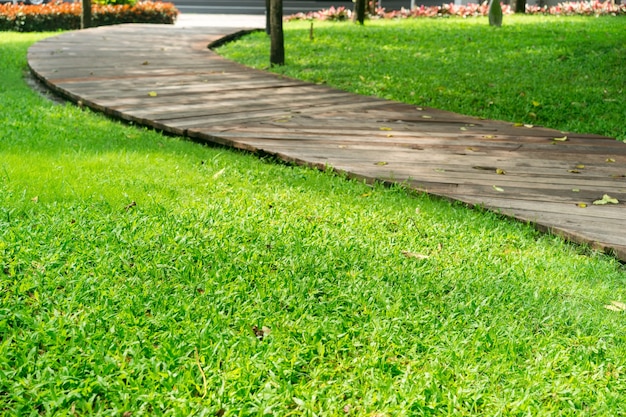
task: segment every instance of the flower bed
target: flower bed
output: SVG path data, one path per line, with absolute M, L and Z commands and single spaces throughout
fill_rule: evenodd
M 81 18 L 82 8 L 81 3 L 54 2 L 38 6 L 18 4 L 0 4 L 0 31 L 13 31 L 24 32 L 70 30 L 79 29 L 81 25 Z M 99 26 L 126 23 L 148 23 L 173 24 L 178 16 L 178 11 L 172 3 L 144 1 L 131 5 L 106 5 L 92 4 L 92 26 Z
M 377 8 L 375 14 L 370 16 L 370 18 L 382 19 L 432 17 L 445 17 L 450 16 L 467 17 L 488 16 L 488 2 L 477 4 L 456 5 L 452 3 L 439 6 L 423 6 L 407 9 L 388 11 L 383 8 Z M 556 6 L 526 6 L 526 13 L 531 14 L 573 16 L 575 15 L 590 16 L 613 15 L 626 15 L 626 5 L 615 4 L 610 2 L 591 1 L 593 2 L 568 2 L 560 3 Z M 290 20 L 319 20 L 338 21 L 349 20 L 352 14 L 351 10 L 344 7 L 330 8 L 314 12 L 293 14 L 285 19 Z M 509 14 L 514 13 L 510 6 L 502 4 L 503 14 Z

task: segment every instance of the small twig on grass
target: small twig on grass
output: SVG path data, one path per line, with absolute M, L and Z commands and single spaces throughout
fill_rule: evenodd
M 196 346 L 194 349 L 196 364 L 200 371 L 202 377 L 203 383 L 203 392 L 202 399 L 206 398 L 207 392 L 207 381 L 205 373 L 200 363 L 198 351 Z

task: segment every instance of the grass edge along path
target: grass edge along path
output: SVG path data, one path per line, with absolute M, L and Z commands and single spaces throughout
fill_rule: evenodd
M 27 45 L 41 35 L 12 35 L 0 40 L 0 70 L 7 83 L 0 86 L 1 177 L 0 188 L 0 409 L 4 414 L 25 415 L 348 415 L 618 415 L 625 412 L 626 323 L 618 301 L 626 300 L 624 267 L 611 258 L 536 232 L 527 226 L 422 195 L 411 196 L 399 188 L 371 187 L 308 169 L 274 164 L 229 150 L 209 148 L 110 121 L 70 105 L 56 106 L 35 95 L 21 80 Z

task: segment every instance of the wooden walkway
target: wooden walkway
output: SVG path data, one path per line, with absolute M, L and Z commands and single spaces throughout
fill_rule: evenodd
M 74 101 L 113 116 L 198 140 L 274 155 L 286 161 L 319 167 L 330 166 L 355 178 L 405 183 L 418 190 L 490 209 L 535 224 L 538 228 L 613 254 L 626 262 L 626 145 L 613 139 L 590 135 L 572 134 L 536 127 L 517 127 L 509 123 L 478 119 L 442 111 L 352 94 L 247 68 L 221 58 L 206 48 L 209 43 L 229 34 L 233 29 L 203 28 L 186 29 L 157 25 L 122 25 L 69 33 L 46 39 L 32 46 L 27 57 L 33 73 L 55 91 Z M 619 200 L 619 204 L 593 205 L 606 194 Z

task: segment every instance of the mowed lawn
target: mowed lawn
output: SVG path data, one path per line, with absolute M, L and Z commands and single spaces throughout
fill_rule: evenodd
M 292 22 L 285 26 L 286 66 L 273 68 L 276 72 L 362 94 L 376 96 L 485 118 L 545 126 L 566 131 L 601 134 L 626 140 L 626 40 L 625 17 L 582 17 L 518 16 L 505 16 L 502 28 L 489 27 L 486 18 L 457 18 L 366 21 L 363 27 L 345 22 L 313 22 L 313 40 L 310 39 L 310 22 Z M 269 64 L 269 39 L 261 32 L 219 49 L 220 54 L 258 68 L 267 68 Z
M 72 105 L 54 104 L 31 90 L 24 81 L 27 46 L 49 34 L 0 34 L 0 415 L 117 416 L 275 416 L 566 415 L 618 415 L 626 413 L 626 314 L 626 267 L 611 258 L 496 215 L 397 188 L 374 187 L 329 174 L 225 149 L 208 147 L 115 122 Z

